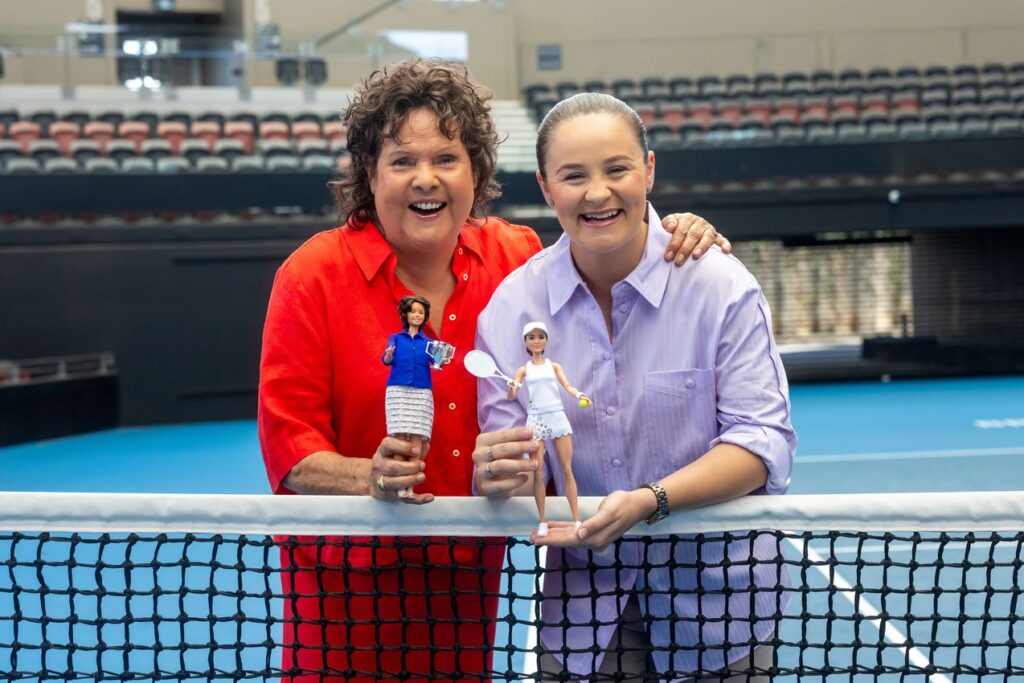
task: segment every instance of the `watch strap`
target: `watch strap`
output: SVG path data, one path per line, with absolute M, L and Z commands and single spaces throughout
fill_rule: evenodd
M 656 510 L 645 520 L 647 524 L 654 524 L 669 516 L 669 509 L 667 493 L 662 485 L 656 481 L 643 484 L 643 487 L 650 489 L 655 494 L 657 505 Z

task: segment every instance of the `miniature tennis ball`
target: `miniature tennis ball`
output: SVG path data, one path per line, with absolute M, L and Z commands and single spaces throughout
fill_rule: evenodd
M 590 401 L 586 398 L 581 398 L 579 401 L 579 405 L 581 408 L 585 408 L 589 407 L 590 403 Z

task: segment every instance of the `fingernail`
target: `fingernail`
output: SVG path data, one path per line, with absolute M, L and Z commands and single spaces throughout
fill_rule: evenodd
M 699 258 L 703 253 L 703 251 L 702 250 L 698 248 L 693 251 L 693 255 L 695 258 Z
M 587 529 L 584 527 L 580 527 L 577 532 L 577 534 L 578 538 L 583 539 L 587 536 Z
M 421 473 L 415 477 L 417 482 L 421 482 L 425 480 L 425 475 Z

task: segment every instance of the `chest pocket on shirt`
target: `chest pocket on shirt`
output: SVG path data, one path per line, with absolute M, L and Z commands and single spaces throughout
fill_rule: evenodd
M 718 432 L 715 374 L 713 369 L 687 369 L 646 373 L 644 378 L 643 407 L 647 424 L 646 435 L 649 457 L 645 459 L 650 469 L 645 473 L 649 480 L 662 478 L 703 455 Z

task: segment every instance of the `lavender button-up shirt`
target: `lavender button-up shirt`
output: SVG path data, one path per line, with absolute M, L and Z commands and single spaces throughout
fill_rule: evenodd
M 510 373 L 528 360 L 520 330 L 528 320 L 545 321 L 551 333 L 545 356 L 561 364 L 571 382 L 595 401 L 585 410 L 569 399 L 564 404 L 573 429 L 573 469 L 581 496 L 600 496 L 616 490 L 631 490 L 679 470 L 722 441 L 739 445 L 763 459 L 768 471 L 767 485 L 758 493 L 781 494 L 788 488 L 796 437 L 791 425 L 787 381 L 773 336 L 769 308 L 757 282 L 738 260 L 716 249 L 678 268 L 662 260 L 669 238 L 652 207 L 644 256 L 634 272 L 612 287 L 612 334 L 610 339 L 601 311 L 574 266 L 566 235 L 511 274 L 499 287 L 478 321 L 477 347 L 491 354 L 502 371 Z M 762 642 L 775 630 L 774 617 L 788 602 L 786 570 L 774 562 L 780 552 L 774 537 L 760 534 L 755 540 L 656 543 L 645 548 L 641 542 L 625 541 L 619 548 L 620 569 L 612 567 L 611 549 L 592 556 L 598 568 L 588 568 L 587 550 L 550 551 L 547 568 L 567 572 L 565 582 L 555 573 L 544 584 L 542 642 L 553 653 L 568 647 L 567 669 L 580 675 L 597 669 L 628 597 L 615 589 L 638 590 L 641 612 L 654 619 L 649 628 L 655 665 L 662 672 L 714 671 L 749 654 L 751 636 Z M 525 396 L 508 402 L 504 384 L 485 379 L 479 382 L 480 429 L 490 431 L 526 424 Z M 564 478 L 558 465 L 546 467 L 562 493 Z M 727 554 L 730 566 L 695 569 L 697 561 L 719 564 Z M 638 571 L 641 560 L 652 568 Z

